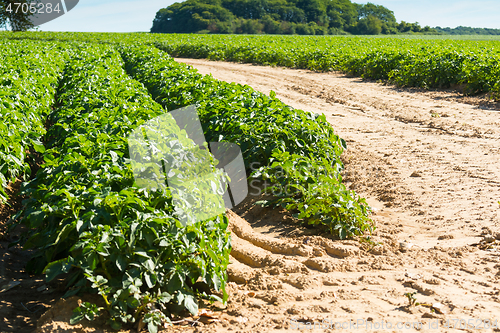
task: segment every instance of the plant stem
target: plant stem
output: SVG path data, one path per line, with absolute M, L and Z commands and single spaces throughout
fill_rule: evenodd
M 108 280 L 108 281 L 112 279 L 111 275 L 109 273 L 106 268 L 104 261 L 106 260 L 104 258 L 100 253 L 99 256 L 102 268 Z

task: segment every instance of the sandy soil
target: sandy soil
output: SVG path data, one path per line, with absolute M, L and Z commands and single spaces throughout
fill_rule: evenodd
M 373 218 L 378 226 L 373 238 L 378 245 L 372 246 L 352 240 L 334 241 L 312 229 L 306 229 L 285 212 L 251 205 L 260 198 L 250 197 L 229 214 L 234 247 L 228 272 L 230 300 L 226 308 L 219 303 L 206 309 L 204 315 L 182 320 L 166 331 L 175 332 L 257 332 L 303 330 L 328 333 L 336 326 L 347 331 L 370 332 L 476 332 L 471 325 L 481 328 L 481 332 L 500 331 L 500 219 L 499 153 L 500 145 L 500 107 L 484 98 L 465 98 L 454 92 L 429 92 L 401 89 L 338 74 L 186 59 L 177 59 L 221 80 L 246 84 L 265 93 L 274 90 L 280 99 L 293 107 L 325 114 L 340 136 L 348 141 L 348 149 L 343 157 L 346 167 L 344 178 L 348 185 L 366 198 L 376 211 Z M 69 304 L 77 304 L 75 298 L 57 304 L 40 318 L 37 332 L 92 332 L 100 330 L 79 325 L 71 327 L 64 323 L 70 317 Z M 412 293 L 419 305 L 410 306 L 406 293 Z M 498 321 L 499 329 L 489 327 L 483 320 Z M 461 330 L 446 328 L 461 325 L 456 320 L 464 319 Z M 316 330 L 310 330 L 308 324 L 316 322 Z
M 445 328 L 447 320 L 460 319 L 475 319 L 469 323 L 500 319 L 499 258 L 500 169 L 499 164 L 500 136 L 500 107 L 484 98 L 465 98 L 455 91 L 427 92 L 395 87 L 348 77 L 339 73 L 316 73 L 311 71 L 187 59 L 177 59 L 195 67 L 203 74 L 211 74 L 217 79 L 249 85 L 265 93 L 275 91 L 279 99 L 294 107 L 325 114 L 340 136 L 348 141 L 348 150 L 344 156 L 346 167 L 345 180 L 377 210 L 373 217 L 378 227 L 374 239 L 380 244 L 371 249 L 352 241 L 333 241 L 321 236 L 306 235 L 288 230 L 278 214 L 266 219 L 267 212 L 257 207 L 241 207 L 235 211 L 255 228 L 240 232 L 233 228 L 235 249 L 229 271 L 232 287 L 233 297 L 223 317 L 225 330 L 250 331 L 291 330 L 299 326 L 295 320 L 305 323 L 325 320 L 342 323 L 351 320 L 365 320 L 374 323 L 423 323 L 420 332 L 435 331 L 436 322 L 441 332 L 455 330 Z M 415 293 L 416 301 L 425 305 L 409 307 L 408 292 Z M 231 216 L 236 225 L 246 225 L 238 216 Z M 367 326 L 359 325 L 360 331 L 369 330 Z M 279 241 L 284 245 L 268 246 Z M 213 329 L 222 332 L 222 326 Z

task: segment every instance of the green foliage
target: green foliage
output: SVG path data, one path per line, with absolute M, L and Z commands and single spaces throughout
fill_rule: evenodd
M 421 305 L 419 304 L 421 303 L 417 302 L 416 296 L 417 292 L 416 291 L 412 293 L 410 292 L 405 293 L 404 296 L 406 296 L 408 300 L 409 305 L 410 307 L 415 306 Z
M 396 24 L 396 19 L 393 12 L 385 7 L 380 5 L 376 5 L 372 3 L 368 2 L 367 4 L 363 5 L 357 4 L 357 8 L 358 14 L 359 19 L 365 19 L 371 16 L 378 19 L 382 22 L 389 24 Z
M 127 43 L 135 46 L 118 48 L 125 64 L 111 46 L 92 45 L 62 52 L 54 75 L 57 79 L 68 51 L 72 55 L 63 77 L 57 109 L 51 114 L 52 127 L 43 140 L 30 140 L 33 150 L 43 153 L 45 164 L 32 182 L 25 187 L 25 193 L 31 196 L 23 213 L 24 221 L 30 228 L 30 238 L 25 246 L 42 252 L 30 265 L 33 271 L 45 271 L 48 281 L 63 273 L 68 275 L 69 295 L 88 290 L 101 294 L 105 307 L 85 303 L 76 313 L 74 320 L 107 313 L 113 326 L 142 319 L 152 331 L 168 320 L 170 314 L 180 307 L 194 312 L 197 297 L 216 297 L 203 294 L 195 285 L 198 280 L 217 290 L 224 290 L 225 271 L 230 246 L 226 230 L 227 220 L 223 216 L 184 228 L 173 216 L 170 193 L 138 190 L 134 185 L 127 154 L 126 134 L 139 125 L 164 112 L 150 97 L 169 110 L 192 104 L 197 104 L 209 141 L 228 141 L 240 144 L 247 166 L 256 161 L 261 166 L 253 176 L 271 181 L 270 191 L 276 195 L 276 201 L 312 224 L 321 224 L 340 237 L 360 235 L 373 229 L 366 216 L 368 207 L 363 200 L 343 187 L 339 173 L 342 167 L 338 157 L 346 146 L 323 118 L 285 106 L 272 95 L 266 96 L 246 86 L 221 82 L 174 61 L 159 48 L 173 55 L 283 66 L 325 71 L 338 70 L 369 78 L 386 80 L 403 86 L 444 87 L 462 84 L 469 95 L 488 91 L 496 100 L 500 99 L 500 67 L 498 43 L 490 41 L 397 38 L 177 35 L 78 33 L 5 33 L 0 37 L 18 39 L 75 40 L 106 44 Z M 123 69 L 124 65 L 129 73 L 149 89 L 130 79 Z M 24 41 L 8 45 L 34 45 L 32 41 Z M 58 43 L 37 43 L 55 48 Z M 0 68 L 7 68 L 9 62 L 0 62 Z M 53 90 L 47 89 L 46 96 L 53 96 Z
M 236 17 L 228 10 L 220 6 L 194 0 L 189 0 L 182 3 L 175 3 L 168 7 L 158 11 L 154 20 L 151 32 L 167 32 L 165 31 L 176 33 L 182 32 L 186 33 L 195 32 L 206 29 L 212 24 L 232 20 Z
M 456 86 L 464 87 L 464 94 L 489 93 L 491 98 L 500 100 L 499 70 L 500 56 L 498 44 L 493 37 L 462 36 L 458 37 L 440 36 L 397 36 L 389 38 L 346 37 L 286 36 L 245 36 L 161 34 L 73 33 L 30 32 L 13 34 L 5 32 L 0 34 L 0 38 L 55 40 L 64 41 L 74 40 L 103 43 L 114 43 L 152 44 L 174 56 L 241 62 L 325 71 L 335 70 L 349 73 L 369 79 L 382 79 L 403 86 L 413 86 L 429 88 L 446 88 Z M 341 33 L 339 29 L 328 32 Z
M 254 177 L 261 176 L 264 180 L 268 180 L 273 184 L 265 190 L 278 197 L 273 204 L 280 205 L 291 211 L 298 211 L 296 216 L 301 219 L 305 219 L 309 224 L 326 226 L 331 234 L 337 235 L 342 239 L 354 236 L 360 236 L 373 232 L 374 226 L 367 221 L 366 217 L 369 212 L 369 207 L 364 199 L 360 198 L 355 192 L 347 190 L 343 184 L 337 170 L 333 168 L 327 159 L 306 157 L 286 152 L 274 151 L 270 165 L 261 168 L 253 173 Z
M 349 0 L 304 0 L 298 1 L 276 0 L 267 1 L 233 0 L 213 1 L 209 2 L 204 0 L 189 0 L 173 4 L 158 11 L 154 20 L 151 32 L 156 33 L 190 33 L 195 32 L 251 34 L 290 34 L 311 35 L 340 34 L 347 31 L 358 34 L 396 33 L 396 21 L 392 11 L 384 7 L 371 4 L 361 5 L 354 4 Z
M 357 4 L 358 22 L 348 29 L 348 31 L 358 35 L 376 35 L 381 33 L 384 34 L 394 34 L 402 32 L 397 23 L 393 12 L 390 10 L 380 5 L 376 5 L 372 3 L 368 3 L 364 5 Z M 415 25 L 419 25 L 416 22 Z
M 109 323 L 115 330 L 126 324 L 143 320 L 153 333 L 158 325 L 168 322 L 170 314 L 186 309 L 195 314 L 199 298 L 226 300 L 225 287 L 230 245 L 227 218 L 222 215 L 184 226 L 176 217 L 169 190 L 149 190 L 136 188 L 128 154 L 127 135 L 138 126 L 164 113 L 160 105 L 154 102 L 144 87 L 125 73 L 120 55 L 111 46 L 81 45 L 74 46 L 62 80 L 57 103 L 61 105 L 50 114 L 52 125 L 46 134 L 47 148 L 43 155 L 45 162 L 33 180 L 23 186 L 23 193 L 29 196 L 21 220 L 30 230 L 24 247 L 37 250 L 37 254 L 27 266 L 34 273 L 44 271 L 49 281 L 61 274 L 66 274 L 68 291 L 65 297 L 81 292 L 94 292 L 102 296 L 104 307 L 86 303 L 75 310 L 72 323 L 84 318 L 91 319 L 99 315 L 106 315 Z M 172 129 L 177 136 L 180 144 L 193 144 L 174 123 Z M 212 289 L 222 294 L 223 298 L 200 291 Z M 197 201 L 200 196 L 192 192 L 192 197 Z
M 0 203 L 6 200 L 5 190 L 9 181 L 13 181 L 17 178 L 26 179 L 31 173 L 29 163 L 37 152 L 43 153 L 44 149 L 41 139 L 45 133 L 44 123 L 52 105 L 60 74 L 64 67 L 65 49 L 63 45 L 51 43 L 26 41 L 0 41 L 0 180 Z
M 188 66 L 176 63 L 170 56 L 150 47 L 122 47 L 121 51 L 124 58 L 128 72 L 147 87 L 157 102 L 163 105 L 169 110 L 196 103 L 203 124 L 207 141 L 223 141 L 235 143 L 240 146 L 249 172 L 252 164 L 261 166 L 255 177 L 262 175 L 279 185 L 287 186 L 294 183 L 301 192 L 279 195 L 276 202 L 282 204 L 292 211 L 299 211 L 298 217 L 308 223 L 325 225 L 332 234 L 344 238 L 371 232 L 374 227 L 368 217 L 368 204 L 342 186 L 340 172 L 343 167 L 339 157 L 346 147 L 345 142 L 336 135 L 324 116 L 320 116 L 290 108 L 277 99 L 273 92 L 270 97 L 255 91 L 250 87 L 218 81 L 209 76 L 202 76 Z M 309 177 L 299 177 L 294 168 L 297 164 L 303 165 L 308 164 L 311 173 Z M 285 172 L 279 180 L 275 175 L 279 166 L 285 166 Z M 314 183 L 314 188 L 309 187 Z
M 476 28 L 461 26 L 455 27 L 457 28 L 451 28 L 447 27 L 445 28 L 437 27 L 433 28 L 439 33 L 454 35 L 491 35 L 495 36 L 496 35 L 500 35 L 500 29 L 480 28 Z
M 186 36 L 166 36 L 155 39 L 157 47 L 175 56 L 253 63 L 324 71 L 339 70 L 369 79 L 382 79 L 398 85 L 428 88 L 447 88 L 458 85 L 463 85 L 465 94 L 491 93 L 491 97 L 498 100 L 500 91 L 500 69 L 499 65 L 500 51 L 496 42 L 481 41 L 437 40 L 386 38 L 337 37 L 319 38 L 309 36 L 302 38 L 283 36 L 272 37 L 274 47 L 268 47 L 268 36 Z
M 410 33 L 408 34 L 415 33 L 423 32 L 428 33 L 436 33 L 438 32 L 434 30 L 427 27 L 422 28 L 418 23 L 410 23 L 403 21 L 402 21 L 397 25 L 397 29 L 402 33 Z
M 382 21 L 378 18 L 372 15 L 370 15 L 365 18 L 360 19 L 356 26 L 354 30 L 355 31 L 359 34 L 364 35 L 377 35 L 381 33 L 382 31 Z

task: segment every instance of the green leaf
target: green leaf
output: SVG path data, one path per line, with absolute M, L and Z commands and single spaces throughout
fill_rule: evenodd
M 194 296 L 190 294 L 184 294 L 184 298 L 183 303 L 184 307 L 193 315 L 197 315 L 198 311 L 198 304 Z
M 157 333 L 158 331 L 157 324 L 152 321 L 148 323 L 148 332 L 151 333 Z
M 127 300 L 127 304 L 129 307 L 135 309 L 133 308 L 138 308 L 140 304 L 139 300 L 138 300 L 133 297 L 129 297 Z
M 97 253 L 93 252 L 88 256 L 86 261 L 88 266 L 91 270 L 95 270 L 97 267 L 99 262 L 99 258 Z
M 108 246 L 104 243 L 99 243 L 99 244 L 96 248 L 96 252 L 101 255 L 107 257 L 105 256 L 109 256 Z
M 76 222 L 76 229 L 79 234 L 81 230 L 81 229 L 84 224 L 84 221 L 80 219 Z
M 77 294 L 81 289 L 82 288 L 77 288 L 73 289 L 69 289 L 62 297 L 63 299 L 68 298 Z
M 156 282 L 156 276 L 152 274 L 146 273 L 144 273 L 144 277 L 148 288 L 152 289 L 155 286 Z
M 145 250 L 141 249 L 140 249 L 136 251 L 135 250 L 135 255 L 145 258 L 149 259 L 151 258 L 147 253 Z
M 112 158 L 112 162 L 115 163 L 117 162 L 118 158 L 118 154 L 114 151 L 110 151 L 110 154 Z
M 158 300 L 163 303 L 167 303 L 171 301 L 173 297 L 172 295 L 166 292 L 164 292 L 158 296 Z
M 44 221 L 45 215 L 46 214 L 42 211 L 34 211 L 36 212 L 32 212 L 29 217 L 30 224 L 32 228 L 37 228 L 41 226 Z
M 43 144 L 40 141 L 33 139 L 32 138 L 31 142 L 33 146 L 34 149 L 39 153 L 43 153 L 45 152 L 45 148 Z
M 84 319 L 84 313 L 83 313 L 81 308 L 79 307 L 78 307 L 72 311 L 74 312 L 73 313 L 70 319 L 70 324 L 73 325 L 77 324 L 79 322 Z
M 147 260 L 143 263 L 143 265 L 148 271 L 153 272 L 155 271 L 155 265 L 153 261 L 154 260 L 149 259 Z
M 347 237 L 347 233 L 345 229 L 343 227 L 340 231 L 339 235 L 340 239 L 345 239 Z
M 55 241 L 54 240 L 54 245 L 58 244 L 61 239 L 66 240 L 67 237 L 72 230 L 75 229 L 75 224 L 73 223 L 69 223 L 71 224 L 66 224 L 58 235 Z
M 120 330 L 122 326 L 123 325 L 114 318 L 111 318 L 111 319 L 107 321 L 110 326 L 115 330 Z
M 70 268 L 71 268 L 71 264 L 68 263 L 68 259 L 64 258 L 50 263 L 45 267 L 44 272 L 46 275 L 46 282 L 50 282 L 51 281 L 58 275 L 63 273 L 67 273 Z
M 183 285 L 182 279 L 181 278 L 178 273 L 174 273 L 171 278 L 167 283 L 168 292 L 172 294 L 182 289 Z
M 262 207 L 269 207 L 270 205 L 270 201 L 268 200 L 261 200 L 256 202 L 255 201 L 255 205 L 258 205 Z
M 116 259 L 115 263 L 120 271 L 124 272 L 127 266 L 127 261 L 125 257 L 123 255 L 119 254 Z
M 163 247 L 167 247 L 167 246 L 171 245 L 171 242 L 167 239 L 162 239 L 159 244 L 159 246 Z
M 218 291 L 221 289 L 222 283 L 222 282 L 217 274 L 215 274 L 212 276 L 212 280 L 214 284 L 214 289 Z

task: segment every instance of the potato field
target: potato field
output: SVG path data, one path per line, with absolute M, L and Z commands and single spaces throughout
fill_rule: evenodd
M 396 241 L 384 246 L 392 236 L 379 238 L 377 213 L 363 197 L 377 198 L 376 204 L 397 200 L 384 189 L 385 175 L 371 188 L 352 186 L 355 177 L 345 167 L 346 162 L 353 169 L 378 165 L 373 157 L 351 161 L 345 157 L 363 148 L 356 143 L 353 151 L 348 143 L 358 138 L 343 139 L 327 110 L 311 111 L 314 107 L 290 107 L 275 90 L 261 92 L 246 84 L 230 83 L 199 72 L 191 66 L 175 61 L 173 57 L 217 60 L 265 65 L 316 71 L 315 76 L 337 72 L 390 84 L 398 88 L 457 89 L 460 96 L 478 96 L 492 104 L 500 98 L 500 50 L 498 41 L 349 37 L 196 35 L 0 32 L 0 202 L 2 213 L 0 239 L 9 240 L 8 246 L 30 254 L 24 270 L 33 276 L 43 276 L 47 284 L 58 282 L 63 298 L 97 294 L 92 300 L 81 301 L 72 309 L 71 324 L 104 320 L 103 325 L 114 330 L 145 329 L 153 332 L 199 313 L 214 303 L 227 306 L 238 285 L 249 285 L 261 275 L 238 268 L 237 261 L 276 276 L 292 287 L 305 290 L 310 284 L 291 279 L 294 274 L 311 270 L 320 272 L 355 271 L 358 264 L 329 263 L 328 258 L 340 259 L 391 253 L 406 253 Z M 235 208 L 239 212 L 257 207 L 268 214 L 276 214 L 302 232 L 300 241 L 255 240 L 252 232 L 234 226 L 233 211 L 185 225 L 180 221 L 170 190 L 138 187 L 132 169 L 128 137 L 134 130 L 164 113 L 195 105 L 207 142 L 229 142 L 240 146 L 248 180 L 268 184 L 262 191 L 265 197 Z M 201 179 L 196 187 L 181 198 L 192 205 L 204 205 L 205 196 L 216 194 L 217 179 Z M 176 143 L 156 148 L 171 151 L 196 145 L 174 122 L 168 124 Z M 209 156 L 210 164 L 198 164 L 196 159 L 207 152 L 182 157 L 205 172 L 216 171 L 217 160 Z M 16 284 L 9 281 L 0 268 L 0 289 L 4 294 L 16 292 Z M 244 252 L 246 240 L 270 252 L 268 256 Z M 268 304 L 284 303 L 284 299 L 260 297 Z M 352 105 L 368 115 L 378 106 L 362 107 Z M 297 91 L 305 89 L 295 82 L 282 85 Z M 325 89 L 312 93 L 313 98 L 325 98 Z M 373 117 L 385 117 L 393 111 L 387 101 L 384 114 Z M 335 107 L 348 102 L 329 97 Z M 402 261 L 390 260 L 385 265 L 403 265 Z M 15 329 L 4 322 L 0 330 Z M 441 311 L 438 306 L 430 305 L 433 313 Z M 418 205 L 409 199 L 402 205 Z M 291 254 L 310 259 L 291 259 Z M 280 267 L 276 274 L 267 267 Z M 437 110 L 431 117 L 440 118 Z M 420 177 L 417 171 L 410 177 Z

